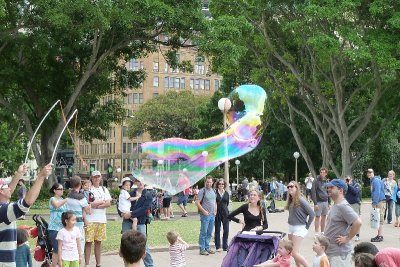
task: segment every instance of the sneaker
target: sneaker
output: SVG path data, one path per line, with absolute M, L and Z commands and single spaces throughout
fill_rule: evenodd
M 356 236 L 355 240 L 356 242 L 360 240 L 359 236 Z
M 188 217 L 188 215 L 189 214 L 186 213 L 182 214 L 181 218 L 182 217 Z
M 200 255 L 209 255 L 209 253 L 205 250 L 201 250 L 200 253 Z
M 205 251 L 208 252 L 210 254 L 215 254 L 215 251 L 211 249 L 209 249 Z
M 377 236 L 373 238 L 371 238 L 371 242 L 382 242 L 383 240 L 383 236 Z
M 222 248 L 218 248 L 217 250 L 216 248 L 216 252 L 222 252 Z

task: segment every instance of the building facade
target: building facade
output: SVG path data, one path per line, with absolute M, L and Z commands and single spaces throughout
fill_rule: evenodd
M 191 90 L 194 95 L 211 95 L 220 88 L 222 77 L 211 73 L 211 69 L 209 61 L 202 56 L 198 55 L 197 50 L 193 48 L 184 48 L 179 51 L 179 58 L 181 61 L 186 60 L 190 60 L 194 68 L 192 73 L 183 72 L 178 69 L 171 68 L 164 57 L 164 53 L 163 49 L 156 53 L 151 54 L 145 58 L 132 59 L 124 65 L 130 70 L 138 70 L 143 69 L 147 72 L 147 77 L 140 88 L 131 89 L 127 87 L 124 103 L 127 110 L 127 118 L 134 119 L 134 112 L 138 110 L 142 105 L 151 99 L 172 90 L 176 91 Z M 148 133 L 129 140 L 127 133 L 126 118 L 121 125 L 113 125 L 110 131 L 106 133 L 108 141 L 94 140 L 90 143 L 77 140 L 75 150 L 77 152 L 75 163 L 75 173 L 82 175 L 89 174 L 91 169 L 99 170 L 105 176 L 121 178 L 132 173 L 133 170 L 138 167 L 141 161 L 140 154 L 140 144 L 150 140 Z M 101 99 L 101 104 L 113 99 L 115 95 L 109 95 Z M 110 175 L 110 166 L 112 166 L 113 173 Z

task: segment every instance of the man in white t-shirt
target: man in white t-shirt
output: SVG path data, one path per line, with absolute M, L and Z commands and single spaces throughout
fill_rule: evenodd
M 101 180 L 102 176 L 99 171 L 93 171 L 91 177 L 92 186 L 90 190 L 94 196 L 94 200 L 91 204 L 91 214 L 87 215 L 88 225 L 86 229 L 85 257 L 85 262 L 86 266 L 89 266 L 90 258 L 91 254 L 92 244 L 94 241 L 94 251 L 96 262 L 96 266 L 101 266 L 101 242 L 106 239 L 106 225 L 107 221 L 106 214 L 106 208 L 111 207 L 111 197 L 109 192 L 107 188 L 101 185 Z
M 313 178 L 311 173 L 310 172 L 306 178 L 305 177 L 306 192 L 306 196 L 308 201 L 310 202 L 312 201 L 311 198 L 311 191 L 314 179 L 315 178 Z

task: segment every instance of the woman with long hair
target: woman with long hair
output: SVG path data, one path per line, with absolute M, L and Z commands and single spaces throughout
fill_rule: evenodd
M 242 224 L 243 228 L 242 231 L 256 231 L 266 229 L 268 228 L 268 224 L 266 215 L 265 206 L 262 201 L 263 199 L 262 193 L 252 189 L 249 193 L 248 203 L 244 204 L 234 211 L 228 215 L 228 219 L 236 222 Z M 235 217 L 236 215 L 243 213 L 243 220 Z
M 288 225 L 289 223 L 288 238 L 293 242 L 293 257 L 295 260 L 297 266 L 303 266 L 307 267 L 309 266 L 305 259 L 299 252 L 302 241 L 307 234 L 310 226 L 314 219 L 315 215 L 313 210 L 310 206 L 306 199 L 302 196 L 298 182 L 292 181 L 287 185 L 288 192 L 288 196 L 287 203 L 285 209 L 289 210 Z
M 217 252 L 222 250 L 227 251 L 228 245 L 229 225 L 229 221 L 228 216 L 229 212 L 228 207 L 230 199 L 229 193 L 225 190 L 226 186 L 224 179 L 218 179 L 215 184 L 216 188 L 216 196 L 217 212 L 215 220 L 215 245 Z M 221 223 L 223 227 L 222 246 L 221 250 L 221 241 L 220 237 Z
M 50 194 L 53 195 L 49 200 L 50 218 L 48 226 L 49 237 L 53 250 L 52 263 L 52 267 L 57 266 L 58 258 L 58 242 L 56 239 L 58 233 L 63 227 L 61 218 L 63 212 L 67 211 L 67 204 L 66 206 L 67 199 L 62 198 L 64 190 L 62 184 L 55 183 L 50 189 Z

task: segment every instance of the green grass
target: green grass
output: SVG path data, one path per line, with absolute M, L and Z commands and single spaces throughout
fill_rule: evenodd
M 199 216 L 190 216 L 184 219 L 180 219 L 181 213 L 179 207 L 177 207 L 176 203 L 173 203 L 174 212 L 177 219 L 169 221 L 159 220 L 151 222 L 148 226 L 148 240 L 150 247 L 168 246 L 168 242 L 165 237 L 168 231 L 177 230 L 185 241 L 190 244 L 198 244 L 198 235 L 200 228 Z M 118 249 L 120 243 L 121 231 L 121 220 L 116 221 L 108 221 L 107 226 L 107 240 L 102 243 L 102 252 L 114 251 Z M 49 209 L 38 209 L 32 208 L 28 214 L 34 214 L 49 215 Z M 34 222 L 31 220 L 26 220 L 24 221 L 17 221 L 17 225 L 23 225 L 34 226 Z M 197 208 L 194 203 L 189 203 L 187 207 L 188 212 L 197 212 Z M 233 210 L 237 208 L 245 202 L 232 202 L 230 209 Z M 108 214 L 116 214 L 116 207 L 114 205 L 106 210 Z M 276 201 L 276 208 L 283 208 L 285 201 Z M 30 239 L 29 242 L 31 248 L 34 248 L 36 244 L 36 240 Z

